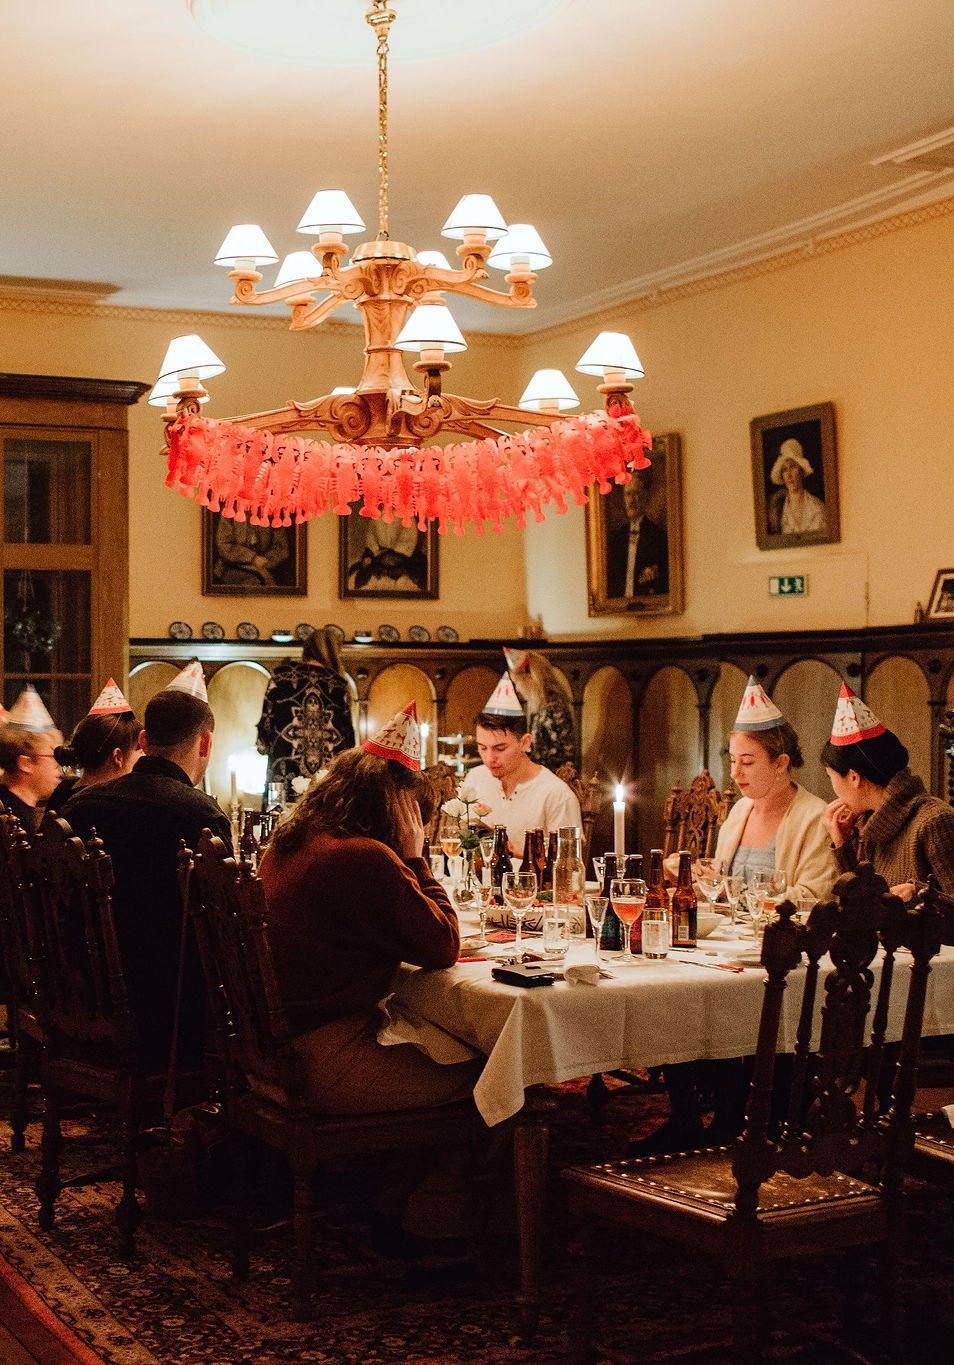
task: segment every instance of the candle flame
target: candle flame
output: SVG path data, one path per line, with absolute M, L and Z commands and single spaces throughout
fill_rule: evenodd
M 624 800 L 624 788 L 622 784 L 617 784 L 615 788 L 615 801 L 621 804 Z

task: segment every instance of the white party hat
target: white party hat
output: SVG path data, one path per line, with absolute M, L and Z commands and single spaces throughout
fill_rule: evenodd
M 203 701 L 208 702 L 208 697 L 203 670 L 200 662 L 196 659 L 182 669 L 165 690 L 180 690 Z
M 832 745 L 842 747 L 877 737 L 886 733 L 886 728 L 860 698 L 843 682 L 840 689 L 831 736 Z
M 421 767 L 422 744 L 420 726 L 417 719 L 416 703 L 412 701 L 394 716 L 371 738 L 362 745 L 363 750 L 382 758 L 393 760 L 412 770 L 419 771 Z
M 99 695 L 87 714 L 91 715 L 118 714 L 132 712 L 132 707 L 112 677 L 110 677 Z
M 514 674 L 527 671 L 529 667 L 529 651 L 507 647 L 502 647 L 509 673 Z
M 523 716 L 523 708 L 517 695 L 510 674 L 505 672 L 501 677 L 494 691 L 483 707 L 484 713 L 503 716 Z
M 10 710 L 6 723 L 14 728 L 39 733 L 56 730 L 56 725 L 38 693 L 31 684 L 27 684 Z
M 784 722 L 784 716 L 754 677 L 750 675 L 733 728 L 741 732 L 757 732 L 775 728 Z

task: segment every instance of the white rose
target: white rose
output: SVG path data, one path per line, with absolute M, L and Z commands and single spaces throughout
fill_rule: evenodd
M 454 798 L 442 804 L 442 811 L 450 817 L 458 819 L 462 818 L 466 812 L 466 808 L 460 799 Z
M 292 787 L 296 794 L 300 796 L 307 792 L 313 780 L 307 776 L 300 775 L 292 778 L 291 783 Z
M 471 783 L 464 782 L 458 790 L 458 796 L 461 802 L 472 804 L 476 803 L 479 799 L 478 792 Z

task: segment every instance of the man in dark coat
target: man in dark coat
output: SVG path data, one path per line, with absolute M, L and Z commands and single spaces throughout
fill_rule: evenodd
M 648 485 L 645 477 L 637 471 L 623 490 L 628 523 L 609 533 L 607 547 L 607 598 L 626 598 L 667 594 L 669 590 L 668 539 L 666 529 L 646 516 Z
M 140 744 L 145 753 L 128 775 L 80 791 L 59 812 L 78 836 L 87 839 L 94 828 L 112 859 L 115 881 L 114 910 L 121 955 L 132 1006 L 138 1020 L 142 1055 L 149 1065 L 162 1069 L 168 1062 L 178 967 L 182 909 L 177 866 L 181 839 L 194 850 L 205 826 L 231 846 L 230 824 L 218 804 L 195 786 L 205 774 L 211 751 L 214 718 L 208 703 L 187 692 L 170 688 L 160 692 L 147 704 Z M 193 1062 L 201 1057 L 205 994 L 197 952 L 190 930 L 187 947 L 180 1032 L 180 1061 Z

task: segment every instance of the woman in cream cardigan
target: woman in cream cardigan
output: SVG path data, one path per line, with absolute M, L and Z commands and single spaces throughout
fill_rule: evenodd
M 730 741 L 731 775 L 741 794 L 720 831 L 714 857 L 725 873 L 750 878 L 756 871 L 784 870 L 791 897 L 817 900 L 828 893 L 838 873 L 825 820 L 826 804 L 797 783 L 792 773 L 804 763 L 796 733 L 754 678 L 750 677 Z

